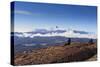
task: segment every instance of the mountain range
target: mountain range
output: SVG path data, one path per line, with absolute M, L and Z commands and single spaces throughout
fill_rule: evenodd
M 97 35 L 91 32 L 82 31 L 67 29 L 69 30 L 58 29 L 54 30 L 40 29 L 36 29 L 36 30 L 28 32 L 14 32 L 14 36 L 21 37 L 27 37 L 34 38 L 35 36 L 46 37 L 59 36 L 65 37 L 78 38 L 89 38 L 96 39 L 97 37 Z
M 40 29 L 36 29 L 36 30 L 29 32 L 12 32 L 11 35 L 12 43 L 11 41 L 12 46 L 14 43 L 14 47 L 15 53 L 18 52 L 29 51 L 34 49 L 47 48 L 49 46 L 53 46 L 64 45 L 68 40 L 68 38 L 72 38 L 71 39 L 72 44 L 74 42 L 82 43 L 86 43 L 92 38 L 95 43 L 96 41 L 96 35 L 90 32 L 89 32 L 74 30 L 68 29 L 70 30 L 63 30 L 59 29 L 58 31 L 58 29 L 54 30 Z

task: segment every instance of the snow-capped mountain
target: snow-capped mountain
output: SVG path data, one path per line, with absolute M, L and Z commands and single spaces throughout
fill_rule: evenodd
M 12 44 L 14 44 L 15 48 L 15 52 L 22 52 L 27 50 L 28 51 L 32 49 L 33 51 L 33 49 L 44 48 L 50 46 L 63 45 L 67 42 L 69 37 L 71 38 L 71 42 L 75 42 L 86 43 L 91 39 L 88 38 L 92 38 L 95 43 L 96 41 L 97 36 L 95 34 L 88 32 L 75 30 L 67 29 L 69 30 L 59 29 L 54 30 L 40 29 L 36 29 L 36 30 L 29 32 L 12 32 L 11 35 L 13 40 L 14 38 L 14 43 L 12 39 Z
M 16 32 L 15 31 L 14 36 L 21 37 L 27 37 L 34 38 L 35 36 L 46 37 L 59 36 L 65 37 L 78 38 L 89 38 L 96 39 L 97 37 L 97 35 L 90 32 L 81 31 L 68 29 L 68 30 L 59 29 L 55 30 L 39 29 L 37 29 L 31 32 Z

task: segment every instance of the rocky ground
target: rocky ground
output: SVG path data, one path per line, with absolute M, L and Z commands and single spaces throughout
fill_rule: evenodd
M 32 50 L 34 51 L 27 53 L 29 52 L 25 53 L 27 52 L 20 53 L 15 55 L 14 61 L 14 65 L 25 65 L 38 64 L 42 64 L 57 63 L 70 62 L 83 61 L 87 60 L 91 61 L 92 60 L 96 60 L 97 56 L 96 57 L 97 52 L 97 48 L 96 44 L 79 44 L 77 45 L 76 43 L 75 45 L 61 46 L 54 46 L 46 48 L 44 48 L 37 50 Z

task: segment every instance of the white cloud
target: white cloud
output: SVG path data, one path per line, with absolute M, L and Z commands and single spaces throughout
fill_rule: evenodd
M 96 39 L 97 37 L 97 35 L 95 34 L 85 34 L 75 33 L 66 32 L 62 33 L 55 33 L 49 34 L 51 33 L 43 34 L 39 34 L 41 33 L 34 34 L 24 33 L 20 35 L 15 35 L 17 36 L 21 36 L 19 37 L 23 36 L 21 37 L 25 36 L 23 37 L 28 37 L 32 38 L 36 36 L 46 37 L 57 36 L 61 36 L 74 38 L 91 38 Z
M 15 10 L 14 13 L 17 14 L 29 15 L 32 15 L 32 13 L 28 11 L 20 10 Z

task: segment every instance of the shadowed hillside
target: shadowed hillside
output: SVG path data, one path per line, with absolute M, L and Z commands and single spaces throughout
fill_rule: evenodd
M 76 44 L 74 45 L 60 46 L 53 46 L 45 48 L 42 48 L 38 50 L 34 50 L 30 52 L 26 52 L 20 53 L 15 55 L 15 62 L 14 60 L 15 65 L 22 65 L 37 64 L 41 64 L 56 63 L 69 62 L 80 61 L 84 61 L 90 58 L 95 55 L 96 55 L 97 51 L 97 47 L 96 44 Z

